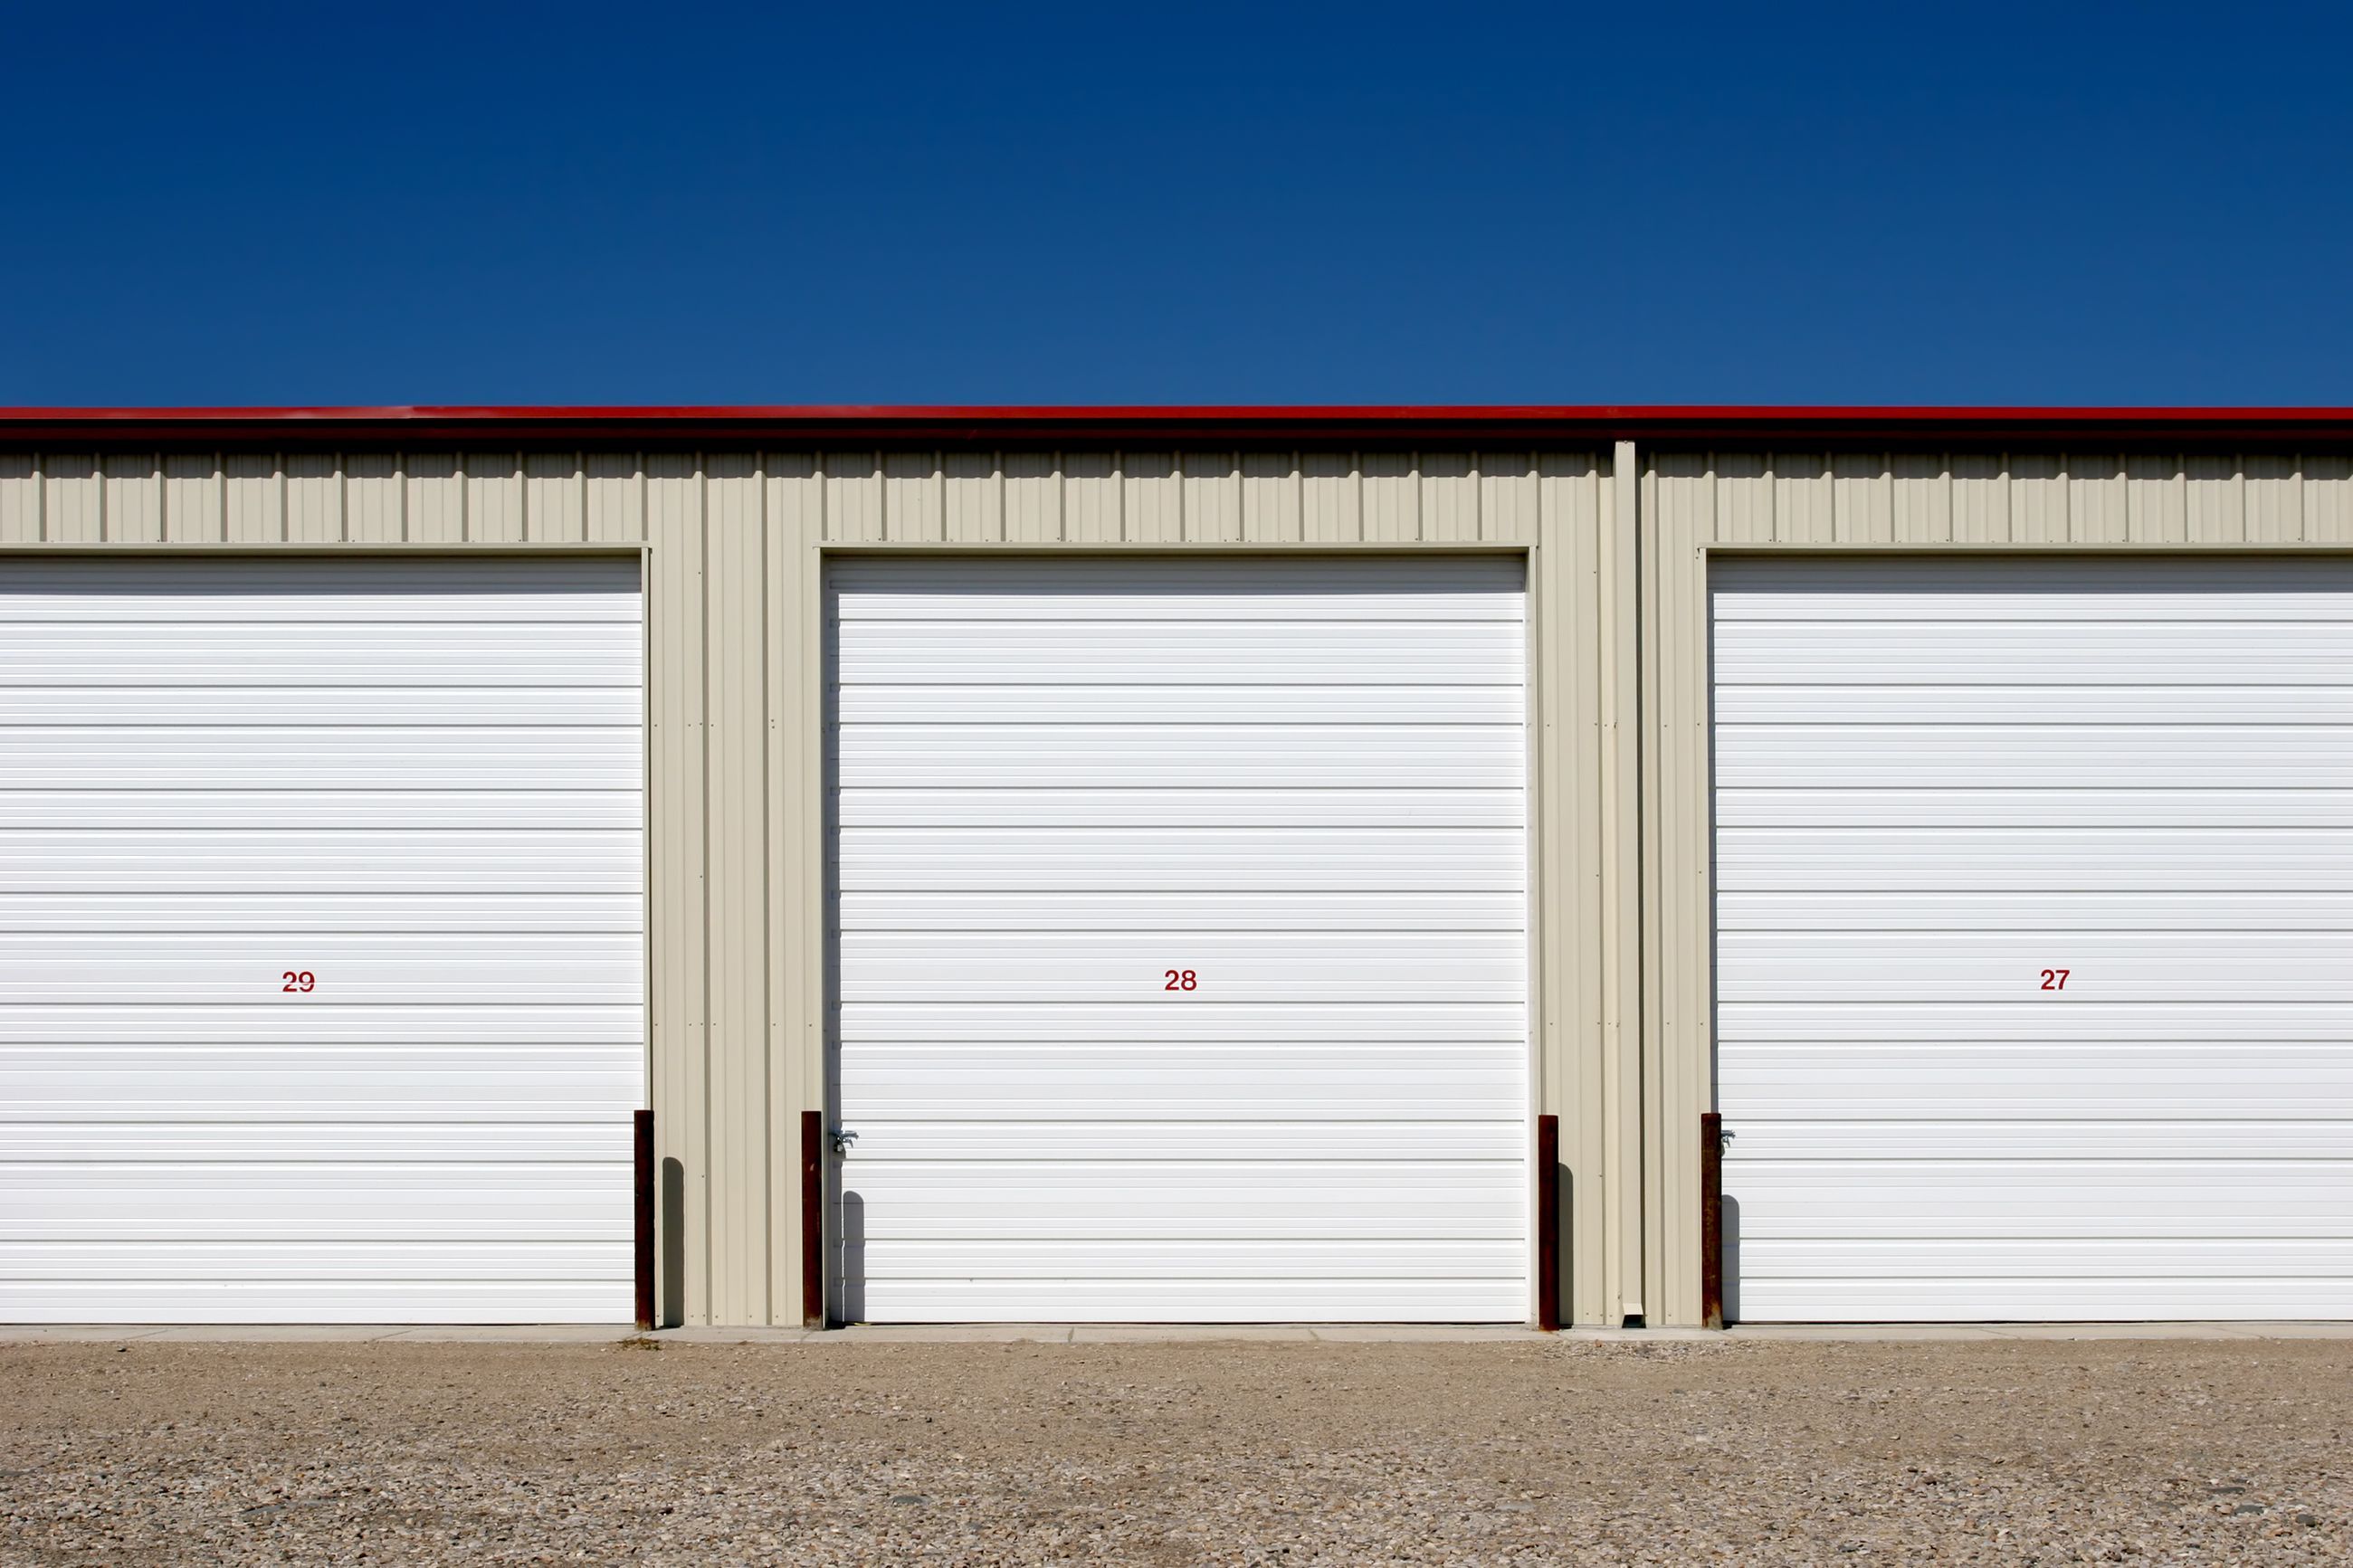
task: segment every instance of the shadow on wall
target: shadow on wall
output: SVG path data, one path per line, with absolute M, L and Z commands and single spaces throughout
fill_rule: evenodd
M 684 1256 L 685 1219 L 684 1173 L 681 1162 L 673 1156 L 661 1162 L 659 1234 L 662 1239 L 659 1264 L 659 1326 L 666 1328 L 682 1325 L 685 1280 Z
M 839 1275 L 840 1321 L 846 1322 L 866 1321 L 865 1258 L 866 1237 L 863 1198 L 858 1192 L 845 1189 L 841 1194 L 839 1220 Z
M 1721 1270 L 1724 1321 L 1727 1327 L 1740 1320 L 1740 1205 L 1736 1198 L 1727 1194 L 1721 1199 Z

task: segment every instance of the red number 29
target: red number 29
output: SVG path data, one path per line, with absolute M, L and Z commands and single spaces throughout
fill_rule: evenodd
M 282 973 L 282 992 L 287 994 L 310 993 L 315 989 L 315 977 L 311 971 L 289 971 Z

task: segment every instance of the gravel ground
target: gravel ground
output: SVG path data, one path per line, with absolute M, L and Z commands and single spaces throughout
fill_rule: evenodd
M 0 1560 L 9 1563 L 472 1563 L 1226 1564 L 1845 1563 L 2344 1563 L 2353 1557 L 2353 1342 L 1892 1343 L 1556 1342 L 1478 1344 L 1221 1343 L 724 1346 L 63 1344 L 0 1346 Z

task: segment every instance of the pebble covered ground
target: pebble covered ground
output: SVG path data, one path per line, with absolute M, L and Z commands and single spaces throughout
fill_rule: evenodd
M 2353 1549 L 2353 1342 L 1698 1342 L 612 1345 L 92 1343 L 0 1345 L 0 1561 L 12 1564 L 303 1563 L 1282 1564 L 1800 1563 L 2348 1563 Z

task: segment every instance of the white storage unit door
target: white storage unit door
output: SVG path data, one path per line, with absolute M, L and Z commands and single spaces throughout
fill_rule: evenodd
M 829 622 L 838 639 L 839 1116 L 855 1139 L 841 1167 L 839 1310 L 854 1320 L 1525 1320 L 1529 1311 L 1524 570 L 1516 558 L 849 561 L 832 573 Z
M 641 602 L 636 559 L 18 559 L 0 563 L 0 1315 L 9 1321 L 627 1321 L 631 1310 L 629 1113 L 642 1102 Z
M 1725 1171 L 1740 1316 L 1752 1320 L 2300 1319 L 2353 1317 L 2353 567 L 2332 560 L 2015 560 L 1717 563 L 1714 594 L 1719 1100 L 1732 1141 Z

